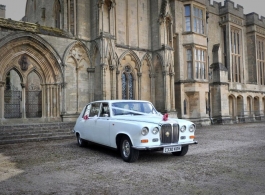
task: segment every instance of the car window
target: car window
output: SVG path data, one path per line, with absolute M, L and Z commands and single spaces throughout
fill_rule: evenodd
M 136 115 L 143 113 L 148 114 L 157 114 L 157 112 L 153 106 L 153 105 L 147 102 L 117 102 L 112 104 L 112 110 L 114 115 L 125 115 L 129 114 Z
M 109 107 L 108 103 L 102 103 L 101 112 L 100 113 L 100 117 L 105 117 L 103 116 L 107 114 L 109 116 L 110 116 Z
M 82 116 L 83 118 L 85 115 L 89 116 L 89 112 L 90 112 L 91 105 L 89 105 L 91 104 L 87 105 Z
M 91 106 L 90 112 L 89 116 L 91 117 L 98 116 L 98 115 L 100 108 L 100 103 L 93 103 Z

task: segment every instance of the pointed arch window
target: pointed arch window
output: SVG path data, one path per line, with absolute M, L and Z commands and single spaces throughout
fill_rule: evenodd
M 55 0 L 54 5 L 54 20 L 55 20 L 54 22 L 55 28 L 60 28 L 60 18 L 61 10 L 59 0 Z
M 126 66 L 124 71 L 122 75 L 122 99 L 134 99 L 133 84 L 133 76 L 131 72 L 131 68 L 130 66 Z
M 68 0 L 68 24 L 69 32 L 70 32 L 74 35 L 76 35 L 76 0 Z

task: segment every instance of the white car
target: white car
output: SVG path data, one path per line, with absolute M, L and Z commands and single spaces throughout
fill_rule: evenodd
M 189 145 L 198 143 L 194 140 L 195 136 L 195 124 L 189 121 L 175 118 L 169 118 L 167 114 L 161 115 L 150 102 L 137 100 L 104 100 L 92 102 L 85 106 L 77 120 L 73 131 L 77 138 L 78 146 L 84 146 L 86 141 L 97 143 L 106 146 L 118 149 L 124 161 L 129 162 L 133 162 L 137 160 L 139 155 L 139 150 L 163 150 L 164 153 L 171 153 L 176 156 L 184 156 L 188 151 Z

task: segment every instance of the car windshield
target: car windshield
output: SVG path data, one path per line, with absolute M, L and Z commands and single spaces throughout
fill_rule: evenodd
M 117 103 L 112 103 L 112 110 L 114 115 L 135 115 L 152 114 L 158 114 L 158 113 L 151 103 L 147 102 L 115 102 Z

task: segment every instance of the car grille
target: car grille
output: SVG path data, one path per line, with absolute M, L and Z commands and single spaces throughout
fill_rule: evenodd
M 161 143 L 174 143 L 178 142 L 179 138 L 179 129 L 178 124 L 173 124 L 173 126 L 170 124 L 163 124 L 161 127 L 160 135 Z

